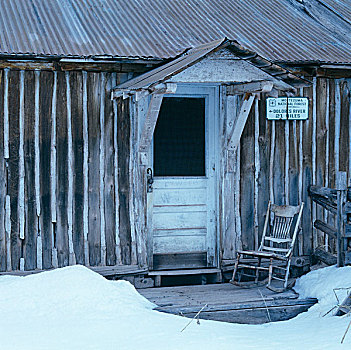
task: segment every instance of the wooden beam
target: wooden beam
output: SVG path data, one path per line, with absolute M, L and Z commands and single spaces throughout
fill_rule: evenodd
M 235 95 L 248 93 L 267 92 L 271 92 L 273 88 L 274 85 L 272 81 L 260 81 L 258 82 L 252 82 L 248 83 L 231 85 L 227 86 L 227 95 Z
M 152 139 L 158 116 L 162 102 L 163 98 L 163 94 L 152 94 L 151 100 L 149 106 L 147 113 L 143 130 L 141 136 L 139 147 L 139 152 L 147 152 L 151 144 Z
M 246 94 L 244 98 L 240 109 L 239 114 L 232 128 L 228 134 L 229 134 L 227 143 L 228 149 L 233 150 L 235 150 L 239 144 L 241 136 L 247 120 L 249 114 L 253 103 L 255 98 L 255 96 L 251 94 Z
M 313 254 L 315 258 L 321 261 L 330 266 L 335 265 L 337 262 L 337 257 L 326 251 L 322 248 L 320 247 L 316 248 L 316 249 Z
M 315 228 L 325 233 L 332 238 L 336 239 L 337 237 L 337 230 L 332 226 L 320 220 L 315 220 L 314 225 Z

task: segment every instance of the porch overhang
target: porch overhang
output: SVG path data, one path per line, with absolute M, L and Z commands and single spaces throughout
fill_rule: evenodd
M 148 94 L 159 93 L 165 88 L 169 91 L 168 87 L 162 84 L 193 83 L 230 85 L 245 85 L 243 93 L 250 92 L 268 92 L 273 89 L 293 94 L 296 92 L 296 88 L 300 87 L 309 86 L 309 82 L 291 73 L 286 69 L 264 58 L 258 54 L 241 46 L 238 42 L 232 40 L 224 39 L 215 41 L 187 50 L 181 55 L 173 60 L 161 66 L 128 81 L 115 87 L 112 92 L 112 98 L 135 96 L 137 100 Z M 268 91 L 268 85 L 272 88 Z M 174 84 L 171 89 L 174 90 Z

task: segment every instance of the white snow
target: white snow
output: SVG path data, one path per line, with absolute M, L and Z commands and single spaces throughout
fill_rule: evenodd
M 351 287 L 351 267 L 338 268 L 330 267 L 311 272 L 297 281 L 296 290 L 304 297 L 316 297 L 321 301 L 304 313 L 291 320 L 262 325 L 244 325 L 224 323 L 212 321 L 201 321 L 200 325 L 193 322 L 181 333 L 181 329 L 188 323 L 188 319 L 182 317 L 160 313 L 153 310 L 154 305 L 139 295 L 132 285 L 124 281 L 109 281 L 83 266 L 73 266 L 24 277 L 16 277 L 6 276 L 0 277 L 0 349 L 8 350 L 55 349 L 99 349 L 103 350 L 112 349 L 202 349 L 263 349 L 329 349 L 351 349 L 351 330 L 341 346 L 340 341 L 351 318 L 347 317 L 321 316 L 337 303 L 332 288 L 343 287 Z

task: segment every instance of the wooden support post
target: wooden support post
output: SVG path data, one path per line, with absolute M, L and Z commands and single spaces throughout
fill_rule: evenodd
M 316 171 L 316 167 L 317 153 L 316 149 L 317 141 L 317 84 L 317 79 L 315 76 L 313 79 L 313 90 L 312 113 L 312 182 L 315 186 L 317 180 Z M 314 250 L 318 245 L 318 233 L 316 229 L 312 226 L 313 246 Z M 317 212 L 316 203 L 312 202 L 312 222 L 316 221 Z
M 105 164 L 105 84 L 106 80 L 105 73 L 101 73 L 100 98 L 100 134 L 99 157 L 99 164 L 100 166 L 99 171 L 100 179 L 99 183 L 100 215 L 100 222 L 101 256 L 101 265 L 106 265 L 106 240 L 105 225 L 104 190 Z
M 275 202 L 274 193 L 274 164 L 275 144 L 275 122 L 273 119 L 272 123 L 271 134 L 271 140 L 270 155 L 270 159 L 269 178 L 270 198 L 271 203 L 273 203 Z
M 337 196 L 337 263 L 338 267 L 344 266 L 345 256 L 345 234 L 344 230 L 345 224 L 344 205 L 346 201 L 347 189 L 347 172 L 338 172 L 336 175 L 336 190 L 338 191 Z
M 256 97 L 255 102 L 255 157 L 255 171 L 254 194 L 254 246 L 256 251 L 258 248 L 259 241 L 258 228 L 258 193 L 259 185 L 260 165 L 259 142 L 259 109 L 258 100 Z
M 289 126 L 289 122 L 287 119 L 285 122 L 285 169 L 284 182 L 285 202 L 286 205 L 289 205 L 289 161 L 290 163 L 289 156 L 289 141 L 290 135 Z
M 118 109 L 118 105 L 116 100 L 113 101 L 114 117 L 114 174 L 115 196 L 115 241 L 116 245 L 115 249 L 116 257 L 116 265 L 122 265 L 121 250 L 120 244 L 119 227 L 119 202 L 118 169 L 118 150 L 117 129 Z
M 298 182 L 299 202 L 300 203 L 302 203 L 302 198 L 303 178 L 303 127 L 303 121 L 299 121 L 299 147 L 298 145 L 299 152 L 298 150 L 299 158 L 299 165 Z M 299 256 L 303 255 L 303 230 L 300 230 L 299 235 Z M 303 96 L 303 88 L 300 88 L 300 96 Z
M 243 131 L 249 114 L 256 95 L 246 94 L 243 100 L 238 117 L 237 117 L 232 129 L 228 134 L 228 139 L 227 143 L 228 149 L 232 150 L 236 149 L 240 141 L 241 137 Z
M 139 148 L 139 152 L 147 152 L 152 140 L 153 135 L 156 124 L 158 117 L 159 112 L 162 102 L 163 98 L 163 94 L 152 94 L 151 100 L 149 105 L 143 130 L 141 136 Z
M 324 186 L 327 187 L 329 186 L 329 126 L 330 102 L 329 81 L 327 78 L 326 87 L 326 109 L 325 114 L 326 136 L 325 157 L 325 177 Z M 329 248 L 329 236 L 325 235 L 324 239 L 325 249 L 327 252 Z M 324 220 L 327 224 L 328 220 L 328 215 L 329 217 L 328 211 L 324 209 Z

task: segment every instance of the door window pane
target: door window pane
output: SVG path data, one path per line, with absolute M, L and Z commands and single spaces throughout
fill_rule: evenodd
M 168 97 L 163 99 L 158 120 L 156 126 L 154 136 L 154 174 L 157 176 L 205 176 L 205 98 L 182 98 Z

